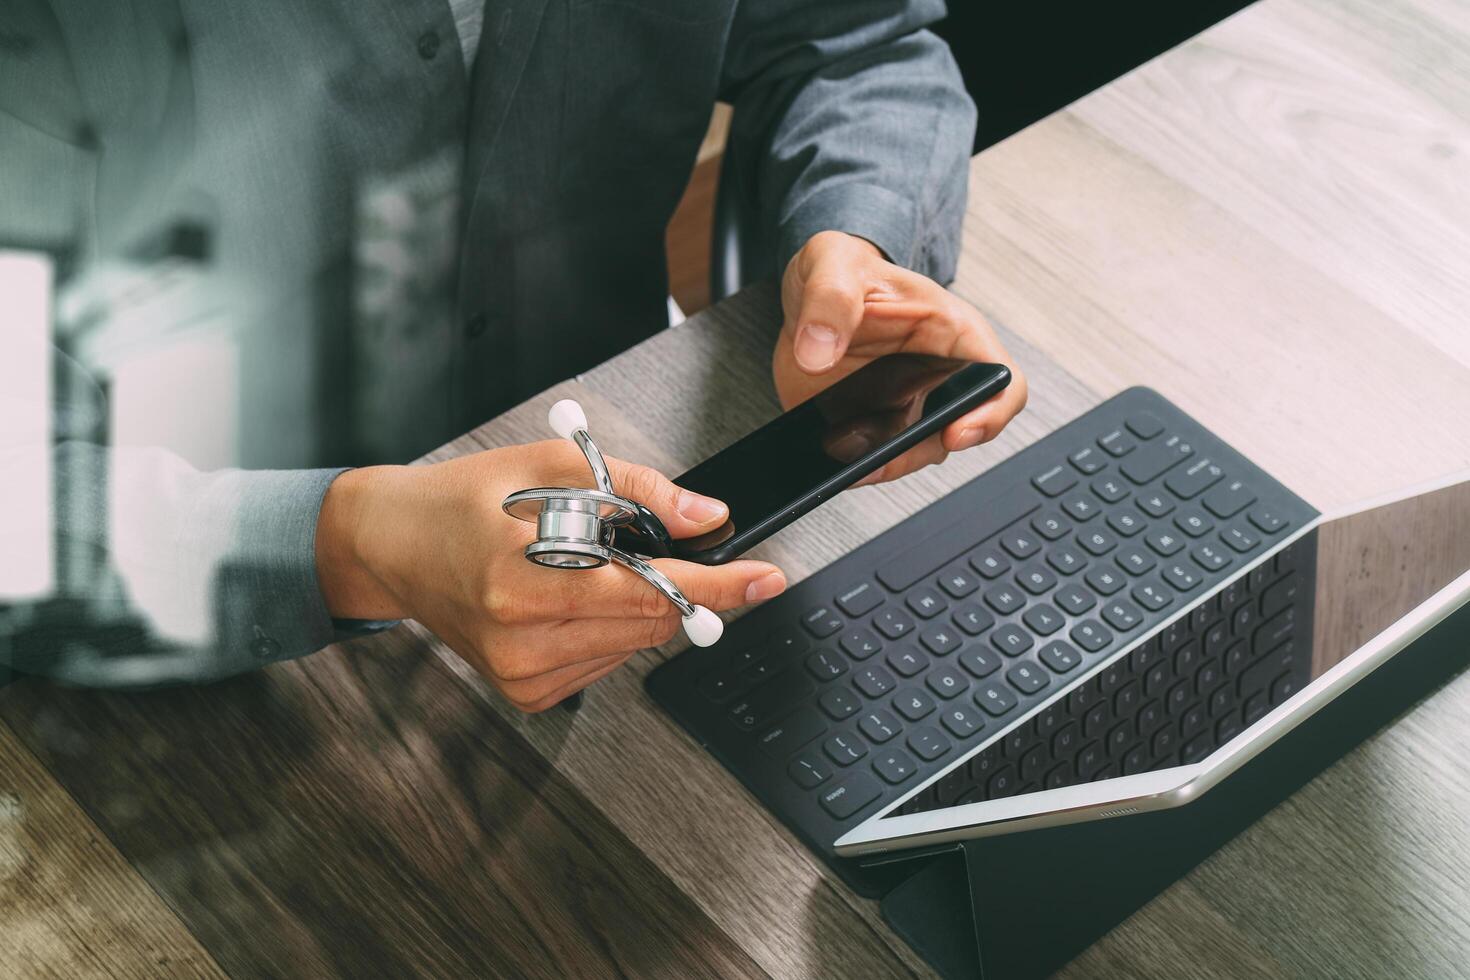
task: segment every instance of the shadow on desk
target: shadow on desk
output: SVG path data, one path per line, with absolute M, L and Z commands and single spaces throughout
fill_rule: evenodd
M 401 630 L 213 686 L 138 693 L 111 693 L 49 687 L 29 678 L 0 691 L 0 714 L 228 973 L 251 975 L 439 975 L 754 974 L 752 963 L 468 687 Z

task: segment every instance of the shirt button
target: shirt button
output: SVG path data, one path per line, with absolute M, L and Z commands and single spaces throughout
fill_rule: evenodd
M 440 41 L 437 33 L 431 30 L 424 33 L 417 40 L 417 51 L 424 60 L 431 60 L 436 57 L 440 45 Z
M 251 644 L 250 649 L 253 656 L 262 661 L 275 659 L 279 657 L 281 648 L 279 642 L 269 637 L 259 636 Z
M 473 340 L 482 335 L 485 331 L 488 323 L 485 313 L 478 313 L 471 317 L 465 324 L 464 331 L 467 338 Z

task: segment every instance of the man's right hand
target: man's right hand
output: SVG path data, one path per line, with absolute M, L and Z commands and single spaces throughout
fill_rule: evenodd
M 323 501 L 316 536 L 316 563 L 321 592 L 333 617 L 360 619 L 413 618 L 424 624 L 523 711 L 542 711 L 622 665 L 634 651 L 669 641 L 679 629 L 680 615 L 664 596 L 627 569 L 611 566 L 589 570 L 549 569 L 525 560 L 522 549 L 534 538 L 534 528 L 503 513 L 500 502 L 513 491 L 533 486 L 578 486 L 590 483 L 585 459 L 571 443 L 557 440 L 494 450 L 427 466 L 366 468 L 345 472 L 333 482 Z M 786 588 L 782 572 L 768 563 L 744 560 L 714 567 L 667 559 L 653 562 L 692 602 L 719 611 L 774 597 Z M 718 528 L 728 513 L 723 503 L 684 491 L 653 470 L 607 458 L 617 491 L 650 507 L 677 539 Z

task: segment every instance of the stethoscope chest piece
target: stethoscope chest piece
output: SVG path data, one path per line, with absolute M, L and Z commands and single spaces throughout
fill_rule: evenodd
M 685 632 L 695 645 L 708 646 L 720 639 L 724 624 L 712 610 L 690 603 L 674 583 L 644 559 L 621 550 L 613 543 L 617 528 L 631 526 L 639 533 L 631 539 L 659 543 L 668 541 L 667 532 L 648 508 L 616 493 L 605 460 L 588 433 L 585 415 L 575 400 L 561 400 L 550 409 L 549 422 L 558 434 L 574 442 L 587 460 L 598 488 L 531 488 L 508 495 L 501 506 L 508 515 L 536 525 L 536 538 L 525 548 L 525 558 L 537 564 L 556 569 L 594 569 L 615 562 L 633 570 L 666 597 L 681 612 Z

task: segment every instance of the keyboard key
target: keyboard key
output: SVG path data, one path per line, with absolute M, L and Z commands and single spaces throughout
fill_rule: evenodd
M 1084 714 L 1083 731 L 1086 737 L 1101 736 L 1111 720 L 1112 716 L 1107 702 L 1102 702 L 1095 705 Z
M 1047 675 L 1036 666 L 1028 663 L 1023 662 L 1011 668 L 1006 674 L 1007 680 L 1019 691 L 1024 694 L 1033 694 L 1045 687 L 1049 682 Z
M 850 617 L 860 617 L 877 608 L 884 600 L 883 592 L 871 582 L 862 582 L 844 589 L 835 599 L 837 606 Z
M 1192 698 L 1191 681 L 1183 680 L 1170 687 L 1165 697 L 1165 704 L 1168 711 L 1176 716 L 1180 715 L 1189 704 Z
M 1235 609 L 1231 618 L 1231 630 L 1234 636 L 1243 636 L 1247 634 L 1256 621 L 1256 616 L 1254 608 L 1250 602 L 1246 602 Z
M 1233 644 L 1228 648 L 1222 659 L 1223 670 L 1230 675 L 1235 675 L 1241 670 L 1249 659 L 1249 653 L 1246 644 L 1243 640 Z
M 920 635 L 920 641 L 930 652 L 940 656 L 946 655 L 956 649 L 961 644 L 961 639 L 956 630 L 950 627 L 941 625 L 924 630 Z
M 1209 543 L 1203 543 L 1196 546 L 1191 553 L 1193 560 L 1202 568 L 1208 571 L 1218 571 L 1228 565 L 1232 558 L 1221 549 Z
M 1164 727 L 1155 733 L 1152 739 L 1151 746 L 1152 754 L 1158 762 L 1164 762 L 1171 759 L 1176 747 L 1178 739 L 1172 727 Z
M 1125 580 L 1121 574 L 1109 568 L 1103 567 L 1095 567 L 1086 573 L 1084 577 L 1087 584 L 1098 593 L 1104 596 L 1111 595 L 1125 586 Z
M 1028 782 L 1039 777 L 1042 769 L 1050 760 L 1045 746 L 1035 745 L 1026 751 L 1021 757 L 1017 765 L 1018 778 Z
M 1148 757 L 1148 750 L 1146 745 L 1138 744 L 1127 750 L 1124 754 L 1122 759 L 1121 770 L 1124 775 L 1130 775 L 1145 771 Z
M 1123 537 L 1131 537 L 1144 529 L 1145 522 L 1141 514 L 1130 507 L 1125 506 L 1115 509 L 1107 515 L 1107 524 Z
M 911 677 L 924 670 L 930 663 L 928 656 L 923 652 L 908 646 L 904 646 L 890 651 L 885 658 L 887 663 L 895 672 L 904 677 Z
M 1270 700 L 1272 705 L 1280 704 L 1296 693 L 1298 686 L 1296 678 L 1288 673 L 1280 676 L 1273 682 L 1270 691 Z
M 1072 615 L 1081 615 L 1096 605 L 1097 599 L 1092 593 L 1076 584 L 1068 584 L 1059 589 L 1052 598 L 1055 603 L 1063 610 Z
M 837 632 L 843 628 L 844 622 L 831 608 L 823 606 L 810 610 L 803 616 L 802 624 L 816 639 L 823 639 Z
M 1070 722 L 1058 730 L 1053 737 L 1051 745 L 1053 756 L 1057 758 L 1064 758 L 1070 755 L 1077 747 L 1080 741 L 1079 728 L 1077 722 Z
M 1121 429 L 1113 429 L 1097 439 L 1098 444 L 1111 455 L 1115 457 L 1121 457 L 1132 451 L 1138 443 Z
M 1199 585 L 1202 580 L 1202 576 L 1199 571 L 1191 566 L 1176 562 L 1166 566 L 1161 573 L 1164 580 L 1181 592 L 1187 592 Z
M 948 607 L 948 602 L 935 590 L 926 585 L 911 591 L 905 599 L 905 604 L 918 616 L 925 619 L 931 618 L 941 612 Z
M 1083 475 L 1092 475 L 1107 465 L 1106 459 L 1096 448 L 1089 446 L 1072 453 L 1068 458 L 1070 463 Z
M 1074 520 L 1086 522 L 1100 511 L 1100 506 L 1084 493 L 1080 493 L 1062 500 L 1062 507 Z
M 957 696 L 969 688 L 970 682 L 962 673 L 953 667 L 947 666 L 942 666 L 930 672 L 925 679 L 926 686 L 937 695 L 944 699 L 949 699 Z
M 1197 509 L 1190 509 L 1177 515 L 1174 520 L 1175 525 L 1191 537 L 1199 537 L 1209 532 L 1214 526 L 1214 522 Z
M 987 547 L 969 558 L 969 564 L 986 579 L 993 579 L 1005 573 L 1012 566 L 1008 557 L 994 547 Z
M 748 731 L 772 722 L 788 709 L 816 691 L 816 684 L 798 668 L 793 667 L 783 671 L 736 700 L 729 713 L 737 726 Z
M 1142 621 L 1143 612 L 1130 602 L 1126 600 L 1118 599 L 1105 605 L 1102 612 L 1103 618 L 1116 629 L 1125 631 L 1136 626 Z
M 876 572 L 879 581 L 894 592 L 903 592 L 957 556 L 967 552 L 1006 527 L 1027 516 L 1040 505 L 1028 487 L 1018 486 L 978 506 L 963 520 L 919 542 L 885 564 Z
M 1048 540 L 1056 540 L 1066 535 L 1069 529 L 1069 522 L 1054 511 L 1048 510 L 1032 519 L 1032 528 Z
M 923 726 L 913 731 L 908 737 L 907 742 L 910 748 L 924 761 L 933 761 L 948 751 L 952 745 L 948 739 L 938 731 L 928 726 Z
M 1139 509 L 1149 516 L 1156 518 L 1162 518 L 1174 510 L 1176 506 L 1171 499 L 1165 495 L 1157 492 L 1139 493 L 1135 500 Z
M 924 692 L 916 688 L 909 688 L 896 697 L 893 702 L 895 708 L 906 718 L 911 721 L 916 721 L 922 719 L 935 710 L 935 702 Z
M 971 646 L 962 651 L 957 659 L 960 664 L 970 673 L 977 678 L 984 678 L 1001 667 L 1003 660 L 993 651 L 981 646 Z
M 892 690 L 896 685 L 896 681 L 887 670 L 879 666 L 869 666 L 859 671 L 855 674 L 853 683 L 859 691 L 869 698 L 878 698 Z
M 1034 642 L 1030 634 L 1012 624 L 1005 624 L 995 630 L 991 635 L 991 643 L 1001 652 L 1009 656 L 1017 656 L 1031 647 Z
M 993 616 L 977 603 L 971 602 L 957 607 L 951 618 L 961 630 L 972 636 L 979 635 L 992 626 L 995 621 Z
M 1206 509 L 1220 519 L 1229 519 L 1257 500 L 1254 494 L 1241 480 L 1230 480 L 1216 487 L 1203 497 L 1202 503 Z
M 961 703 L 946 706 L 941 718 L 942 725 L 957 738 L 965 738 L 984 728 L 984 718 L 978 711 Z
M 1150 582 L 1141 583 L 1132 590 L 1131 594 L 1134 600 L 1146 610 L 1155 612 L 1161 610 L 1172 601 L 1172 594 L 1158 583 Z
M 1073 627 L 1070 633 L 1072 640 L 1084 650 L 1090 653 L 1099 651 L 1112 642 L 1113 637 L 1111 633 L 1097 621 L 1092 619 L 1087 619 Z
M 1020 589 L 1006 585 L 1001 585 L 992 588 L 985 593 L 984 601 L 999 614 L 1006 615 L 1014 612 L 1022 608 L 1026 602 L 1024 595 Z
M 810 649 L 811 641 L 804 632 L 792 626 L 774 632 L 765 639 L 752 659 L 758 658 L 768 652 L 774 655 L 793 657 Z
M 1077 539 L 1083 548 L 1095 556 L 1101 556 L 1106 554 L 1117 546 L 1117 541 L 1112 535 L 1101 529 L 1094 529 L 1079 533 Z
M 897 735 L 902 729 L 902 724 L 883 708 L 874 708 L 864 713 L 858 722 L 858 726 L 862 733 L 874 744 L 882 744 Z
M 1222 676 L 1219 659 L 1211 658 L 1202 663 L 1195 675 L 1195 694 L 1203 695 L 1212 690 L 1222 680 Z
M 1249 521 L 1265 533 L 1275 533 L 1287 526 L 1288 520 L 1270 507 L 1258 507 L 1249 514 Z
M 1027 591 L 1034 595 L 1042 595 L 1056 585 L 1057 577 L 1043 564 L 1034 564 L 1017 572 L 1015 577 L 1017 582 Z
M 1209 626 L 1204 632 L 1203 643 L 1204 656 L 1208 658 L 1215 658 L 1224 650 L 1230 638 L 1230 632 L 1228 624 L 1223 620 L 1219 620 Z
M 1126 487 L 1117 479 L 1110 477 L 1100 477 L 1091 484 L 1092 491 L 1108 503 L 1116 503 L 1128 495 Z
M 882 649 L 882 644 L 876 635 L 870 630 L 864 627 L 857 627 L 844 633 L 839 642 L 843 650 L 855 660 L 861 661 L 871 657 Z
M 700 693 L 713 702 L 720 703 L 726 701 L 747 689 L 749 685 L 736 672 L 722 669 L 707 674 L 698 682 L 697 687 Z
M 1293 604 L 1300 590 L 1300 583 L 1296 573 L 1292 572 L 1265 589 L 1262 593 L 1260 602 L 1261 614 L 1268 617 Z
M 1165 486 L 1178 497 L 1186 500 L 1191 499 L 1212 486 L 1223 478 L 1223 469 L 1208 458 L 1202 458 L 1181 469 L 1175 471 L 1165 481 Z
M 806 667 L 813 677 L 820 681 L 830 681 L 843 675 L 849 668 L 844 658 L 830 651 L 820 650 L 808 656 L 806 660 Z
M 1142 575 L 1152 570 L 1157 564 L 1157 559 L 1148 551 L 1136 545 L 1131 545 L 1117 553 L 1115 560 L 1122 569 L 1136 576 Z
M 1139 485 L 1148 483 L 1189 457 L 1193 455 L 1193 448 L 1177 434 L 1159 442 L 1148 443 L 1121 464 L 1122 473 L 1130 480 Z
M 1181 761 L 1186 765 L 1192 764 L 1202 760 L 1213 750 L 1214 746 L 1208 733 L 1204 733 L 1185 743 L 1181 751 Z
M 1241 527 L 1235 526 L 1221 532 L 1220 538 L 1231 548 L 1237 552 L 1242 553 L 1250 552 L 1260 541 L 1255 535 Z
M 1185 540 L 1170 528 L 1165 527 L 1151 532 L 1146 536 L 1145 541 L 1152 550 L 1163 557 L 1171 557 L 1185 546 Z
M 1082 660 L 1082 656 L 1073 646 L 1062 641 L 1054 641 L 1042 647 L 1038 654 L 1039 660 L 1049 668 L 1059 674 L 1066 673 L 1080 664 Z
M 819 703 L 823 711 L 834 720 L 841 720 L 860 710 L 862 706 L 861 701 L 852 693 L 842 688 L 833 688 L 823 693 L 819 699 Z
M 1046 603 L 1042 603 L 1028 609 L 1022 618 L 1026 626 L 1039 636 L 1048 636 L 1060 629 L 1065 623 L 1065 617 L 1054 607 Z
M 1128 429 L 1141 439 L 1148 440 L 1160 434 L 1164 429 L 1163 423 L 1151 413 L 1144 411 L 1130 416 L 1125 422 Z
M 1234 702 L 1234 697 L 1229 682 L 1219 685 L 1211 692 L 1208 701 L 1208 708 L 1211 715 L 1217 717 L 1230 708 Z
M 1017 785 L 1017 778 L 1013 767 L 1005 766 L 998 770 L 991 778 L 987 787 L 987 794 L 989 798 L 994 799 L 1006 797 L 1015 791 Z
M 873 778 L 865 773 L 851 773 L 851 775 L 820 794 L 819 799 L 824 809 L 834 818 L 840 820 L 853 816 L 882 796 L 881 785 Z
M 1266 714 L 1269 708 L 1265 692 L 1248 697 L 1244 703 L 1243 717 L 1245 725 L 1252 725 Z
M 1088 563 L 1086 558 L 1077 550 L 1064 544 L 1055 547 L 1048 552 L 1047 563 L 1059 573 L 1063 575 L 1073 574 L 1083 569 Z
M 891 607 L 880 612 L 873 620 L 873 625 L 888 639 L 895 640 L 907 635 L 915 628 L 915 623 L 909 616 L 900 609 Z
M 1078 751 L 1075 762 L 1075 770 L 1079 779 L 1086 780 L 1092 779 L 1098 769 L 1107 764 L 1100 742 L 1095 741 L 1085 745 Z
M 812 789 L 824 782 L 830 777 L 832 769 L 826 760 L 811 754 L 804 753 L 792 761 L 788 767 L 788 774 L 800 786 L 805 789 Z
M 1180 713 L 1180 725 L 1181 735 L 1185 738 L 1189 738 L 1205 728 L 1209 719 L 1205 704 L 1200 704 L 1191 705 Z
M 868 748 L 862 740 L 850 732 L 840 732 L 827 738 L 823 744 L 823 751 L 833 762 L 841 766 L 846 766 L 860 760 L 868 754 Z
M 826 726 L 819 716 L 808 708 L 798 711 L 758 737 L 757 744 L 762 752 L 771 758 L 784 758 L 822 733 Z
M 955 562 L 939 575 L 938 582 L 941 588 L 950 596 L 955 599 L 961 599 L 976 591 L 980 584 L 978 576 L 974 573 L 964 564 L 960 562 Z
M 1031 478 L 1036 488 L 1048 496 L 1054 497 L 1076 485 L 1078 478 L 1074 471 L 1062 465 L 1057 465 Z
M 992 683 L 981 688 L 975 695 L 973 699 L 978 706 L 988 714 L 994 717 L 999 717 L 1016 707 L 1018 700 L 1013 692 L 998 684 Z
M 907 753 L 897 749 L 880 752 L 874 759 L 872 767 L 889 784 L 898 784 L 911 777 L 918 766 Z
M 1021 529 L 1002 536 L 1000 540 L 1001 545 L 1010 555 L 1019 560 L 1023 560 L 1035 554 L 1041 547 L 1039 536 L 1032 534 L 1029 530 Z

